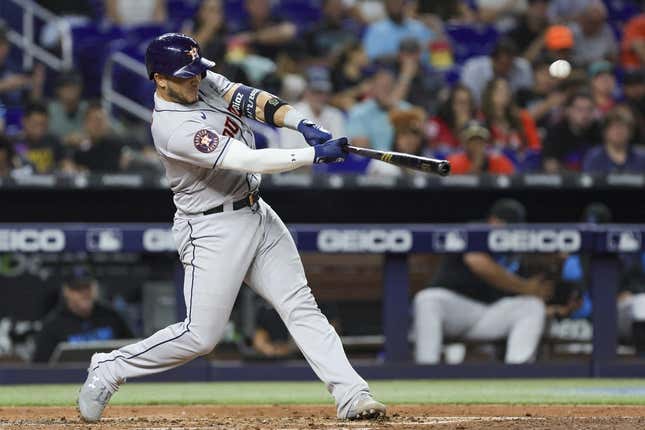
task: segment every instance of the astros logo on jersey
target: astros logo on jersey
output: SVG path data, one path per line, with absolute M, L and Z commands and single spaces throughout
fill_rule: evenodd
M 189 55 L 193 61 L 197 60 L 199 56 L 198 52 L 197 47 L 194 47 L 187 51 L 187 55 Z
M 218 136 L 214 133 L 210 131 L 205 129 L 201 129 L 195 134 L 194 139 L 194 144 L 197 150 L 204 153 L 208 153 L 213 152 L 217 148 L 219 141 Z

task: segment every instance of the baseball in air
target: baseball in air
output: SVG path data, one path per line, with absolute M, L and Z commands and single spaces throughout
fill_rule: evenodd
M 549 71 L 550 75 L 556 78 L 561 79 L 568 77 L 571 72 L 571 64 L 566 60 L 560 59 L 553 62 L 549 67 Z

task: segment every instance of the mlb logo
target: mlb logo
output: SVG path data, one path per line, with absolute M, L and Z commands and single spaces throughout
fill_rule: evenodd
M 451 230 L 453 231 L 437 232 L 433 234 L 433 247 L 435 251 L 442 252 L 462 252 L 466 249 L 468 244 L 467 239 L 467 235 L 465 231 L 455 230 Z
M 88 229 L 86 237 L 87 250 L 90 251 L 111 252 L 122 250 L 123 241 L 122 232 L 117 229 Z
M 641 235 L 639 231 L 624 231 L 609 231 L 607 237 L 607 247 L 608 251 L 623 252 L 636 252 L 641 250 Z

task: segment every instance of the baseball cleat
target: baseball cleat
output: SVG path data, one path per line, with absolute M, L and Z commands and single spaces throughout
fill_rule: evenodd
M 385 405 L 373 399 L 371 395 L 365 395 L 358 398 L 354 403 L 347 414 L 346 419 L 353 420 L 362 420 L 377 419 L 386 415 L 386 409 Z
M 82 387 L 80 388 L 77 403 L 79 413 L 82 420 L 88 422 L 95 422 L 99 420 L 113 393 L 109 390 L 107 386 L 96 374 L 92 369 L 92 359 L 88 372 L 88 376 Z

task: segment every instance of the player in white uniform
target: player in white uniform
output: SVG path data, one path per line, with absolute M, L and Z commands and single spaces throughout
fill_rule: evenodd
M 307 283 L 301 261 L 290 233 L 274 211 L 258 195 L 261 173 L 283 172 L 320 162 L 332 162 L 344 159 L 346 138 L 331 140 L 331 135 L 305 118 L 288 105 L 269 93 L 231 82 L 224 77 L 208 70 L 215 64 L 201 57 L 198 44 L 189 36 L 173 33 L 157 37 L 146 51 L 146 64 L 150 77 L 156 84 L 152 131 L 155 146 L 165 167 L 177 210 L 172 231 L 185 271 L 184 294 L 187 311 L 186 319 L 161 330 L 144 340 L 108 353 L 95 354 L 91 361 L 86 382 L 81 388 L 78 401 L 81 417 L 87 421 L 98 421 L 111 396 L 126 379 L 165 371 L 210 352 L 221 337 L 242 283 L 247 284 L 274 306 L 306 359 L 334 397 L 339 418 L 374 418 L 385 414 L 385 406 L 373 399 L 366 383 L 353 369 L 346 357 L 339 337 L 319 309 Z M 298 130 L 312 147 L 296 149 L 255 149 L 253 134 L 242 116 Z

